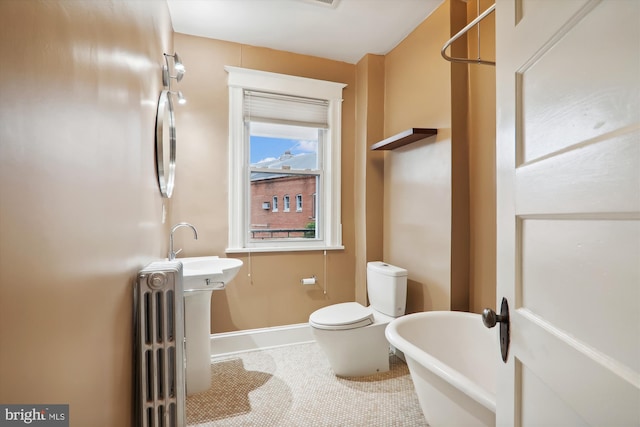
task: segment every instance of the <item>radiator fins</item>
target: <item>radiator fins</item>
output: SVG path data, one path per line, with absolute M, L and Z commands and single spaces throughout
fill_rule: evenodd
M 135 409 L 136 425 L 142 427 L 185 427 L 184 332 L 183 276 L 181 263 L 176 261 L 158 261 L 150 264 L 138 273 L 134 295 L 134 305 Z

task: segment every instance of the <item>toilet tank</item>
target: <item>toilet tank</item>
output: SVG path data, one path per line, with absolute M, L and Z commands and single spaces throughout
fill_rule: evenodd
M 367 289 L 370 305 L 377 311 L 392 317 L 397 317 L 405 315 L 407 287 L 407 271 L 408 270 L 378 261 L 367 263 Z

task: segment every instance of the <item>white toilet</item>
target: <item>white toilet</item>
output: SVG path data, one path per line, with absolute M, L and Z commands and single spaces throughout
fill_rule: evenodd
M 378 261 L 367 263 L 367 288 L 370 306 L 365 307 L 355 302 L 336 304 L 319 309 L 310 315 L 309 321 L 314 337 L 326 355 L 336 376 L 365 376 L 389 370 L 389 361 L 390 345 L 385 336 L 385 328 L 392 320 L 405 314 L 407 286 L 407 270 Z

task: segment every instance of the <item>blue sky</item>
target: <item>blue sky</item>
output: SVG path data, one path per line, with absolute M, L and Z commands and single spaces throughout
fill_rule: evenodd
M 313 142 L 303 141 L 292 139 L 279 138 L 259 136 L 251 136 L 250 143 L 250 163 L 254 164 L 262 160 L 273 158 L 278 158 L 288 150 L 293 154 L 297 154 L 316 151 L 317 144 Z
M 253 164 L 266 159 L 277 159 L 288 150 L 293 154 L 313 152 L 317 152 L 318 146 L 318 128 L 268 123 L 251 122 L 250 127 L 250 163 Z

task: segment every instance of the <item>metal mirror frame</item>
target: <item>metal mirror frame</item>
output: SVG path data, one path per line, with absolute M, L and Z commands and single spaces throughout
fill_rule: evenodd
M 165 89 L 160 92 L 157 106 L 155 140 L 156 170 L 160 190 L 162 197 L 170 198 L 173 192 L 175 177 L 176 137 L 175 116 L 173 104 L 170 91 Z M 169 163 L 167 168 L 164 161 L 165 140 L 166 136 L 164 130 L 165 113 L 168 113 L 169 127 L 168 143 L 169 147 Z

